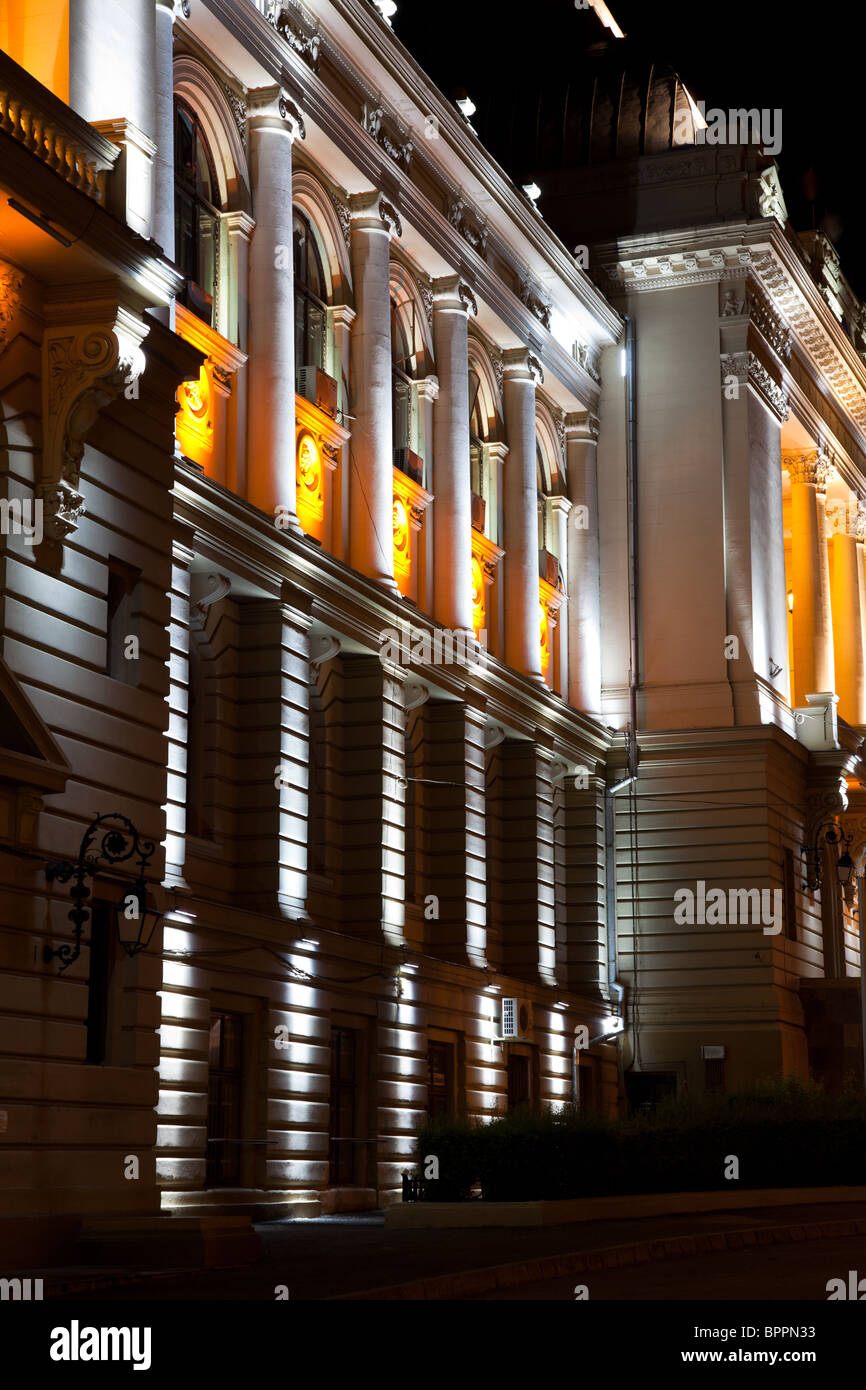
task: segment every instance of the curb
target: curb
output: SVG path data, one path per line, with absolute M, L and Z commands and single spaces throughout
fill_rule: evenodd
M 840 1236 L 866 1234 L 866 1218 L 746 1228 L 736 1231 L 705 1233 L 642 1241 L 585 1251 L 540 1257 L 510 1264 L 486 1267 L 343 1295 L 334 1295 L 327 1301 L 401 1301 L 467 1299 L 497 1289 L 544 1281 L 551 1278 L 589 1273 L 593 1271 L 769 1244 L 783 1244 Z
M 78 1293 L 100 1292 L 104 1290 L 167 1278 L 189 1276 L 205 1272 L 201 1269 L 172 1269 L 156 1271 L 126 1272 L 115 1275 L 99 1275 L 61 1278 L 55 1282 L 50 1280 L 50 1272 L 40 1275 L 45 1286 L 44 1301 L 73 1296 Z

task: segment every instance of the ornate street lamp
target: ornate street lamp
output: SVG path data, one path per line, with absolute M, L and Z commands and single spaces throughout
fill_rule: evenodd
M 163 914 L 148 906 L 145 873 L 155 849 L 154 842 L 142 839 L 131 821 L 120 813 L 109 813 L 95 818 L 84 833 L 76 861 L 51 861 L 46 866 L 45 873 L 48 884 L 73 882 L 69 893 L 74 905 L 67 915 L 74 925 L 74 942 L 62 944 L 56 948 L 45 945 L 43 954 L 46 964 L 55 958 L 61 961 L 60 974 L 80 957 L 84 929 L 92 911 L 85 904 L 92 894 L 85 881 L 95 877 L 100 862 L 113 865 L 136 860 L 139 872 L 136 882 L 126 890 L 116 908 L 117 925 L 120 944 L 130 957 L 146 949 Z
M 818 828 L 813 845 L 804 847 L 802 853 L 805 859 L 805 876 L 803 887 L 811 891 L 821 887 L 822 878 L 821 863 L 821 849 L 825 844 L 842 846 L 842 852 L 838 854 L 836 868 L 838 882 L 847 895 L 852 883 L 855 871 L 854 861 L 850 855 L 849 848 L 853 840 L 853 835 L 845 835 L 841 828 L 833 822 L 828 821 Z

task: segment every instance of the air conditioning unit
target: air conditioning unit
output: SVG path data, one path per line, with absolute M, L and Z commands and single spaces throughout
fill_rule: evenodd
M 297 374 L 299 394 L 330 416 L 337 416 L 337 381 L 315 366 L 299 367 Z
M 532 1006 L 530 1002 L 511 997 L 504 997 L 501 1002 L 501 1039 L 524 1039 L 531 1036 L 533 1025 Z
M 414 480 L 418 485 L 423 485 L 424 462 L 421 457 L 408 448 L 400 448 L 395 451 L 395 466 Z

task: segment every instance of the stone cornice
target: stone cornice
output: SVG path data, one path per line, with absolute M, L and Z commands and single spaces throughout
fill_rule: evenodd
M 263 514 L 188 464 L 178 462 L 175 472 L 176 517 L 195 528 L 197 552 L 217 569 L 254 585 L 263 596 L 277 596 L 286 578 L 312 597 L 312 614 L 336 634 L 368 646 L 372 655 L 379 649 L 379 633 L 406 620 L 405 605 L 328 554 L 276 529 Z M 584 762 L 589 757 L 605 758 L 612 741 L 605 727 L 490 656 L 484 668 L 467 680 L 467 672 L 444 667 L 423 668 L 414 674 L 438 692 L 464 699 L 469 685 L 486 699 L 490 717 L 520 736 L 533 737 L 537 728 L 553 738 L 565 757 Z M 426 627 L 432 620 L 412 609 L 412 623 Z
M 527 238 L 593 326 L 601 343 L 618 341 L 623 328 L 618 314 L 580 271 L 566 249 L 518 192 L 395 38 L 385 43 L 376 19 L 358 0 L 332 0 L 334 8 L 372 50 L 405 92 L 407 101 L 422 102 L 439 123 L 439 137 L 459 156 L 516 229 Z M 552 337 L 544 343 L 539 320 L 522 305 L 515 290 L 503 283 L 440 207 L 435 207 L 414 182 L 415 165 L 433 176 L 443 190 L 443 203 L 460 195 L 444 168 L 427 156 L 421 139 L 416 138 L 409 171 L 390 158 L 386 162 L 389 185 L 401 212 L 457 270 L 464 270 L 479 294 L 520 338 L 527 340 L 534 331 L 547 366 L 578 398 L 596 397 L 598 385 Z M 357 112 L 340 105 L 322 81 L 252 5 L 238 5 L 229 0 L 199 0 L 277 81 L 288 72 L 301 93 L 304 115 L 336 143 L 364 177 L 379 187 L 384 176 L 380 148 L 364 127 Z M 343 60 L 339 45 L 323 27 L 319 71 L 325 56 L 348 76 L 357 90 L 360 105 L 379 96 L 377 90 Z M 526 266 L 491 230 L 489 249 L 512 267 L 517 285 Z
M 606 285 L 612 293 L 642 293 L 730 279 L 747 279 L 751 291 L 760 293 L 763 310 L 753 314 L 756 326 L 783 363 L 787 360 L 786 328 L 790 330 L 794 343 L 817 385 L 825 390 L 828 385 L 853 426 L 861 448 L 866 452 L 866 366 L 822 296 L 801 255 L 779 226 L 744 222 L 720 227 L 716 238 L 711 229 L 665 235 L 651 234 L 600 245 L 595 251 Z

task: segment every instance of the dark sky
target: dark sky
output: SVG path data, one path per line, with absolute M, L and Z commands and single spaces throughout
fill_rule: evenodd
M 863 1 L 809 6 L 746 0 L 726 7 L 633 0 L 608 0 L 609 6 L 629 40 L 636 40 L 654 61 L 671 63 L 697 100 L 703 99 L 708 107 L 768 107 L 781 110 L 783 139 L 779 162 L 789 215 L 797 231 L 819 225 L 838 248 L 844 270 L 858 295 L 866 298 L 866 210 L 863 193 L 864 46 L 866 11 Z M 504 88 L 525 104 L 531 92 L 573 70 L 575 53 L 607 34 L 591 11 L 577 10 L 571 0 L 400 0 L 393 29 L 447 96 L 464 87 L 478 104 L 481 126 L 486 89 L 495 85 L 500 98 Z M 527 171 L 511 169 L 520 180 Z

